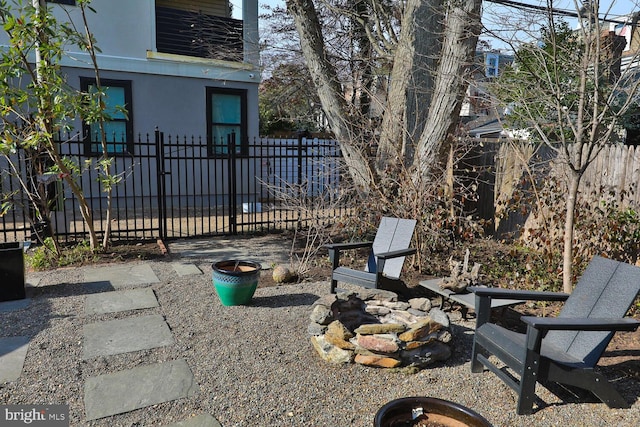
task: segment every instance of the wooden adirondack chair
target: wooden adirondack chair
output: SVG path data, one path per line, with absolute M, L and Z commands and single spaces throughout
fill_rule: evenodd
M 628 264 L 594 256 L 572 293 L 536 292 L 474 287 L 469 289 L 475 293 L 477 321 L 472 354 L 471 367 L 472 372 L 482 372 L 484 365 L 518 393 L 517 414 L 529 414 L 533 412 L 536 382 L 543 384 L 551 382 L 588 390 L 610 407 L 628 408 L 629 404 L 603 375 L 593 369 L 616 331 L 632 331 L 637 329 L 640 322 L 624 317 L 640 290 L 640 268 Z M 516 333 L 489 322 L 491 300 L 498 298 L 549 301 L 566 301 L 557 318 L 524 316 L 520 319 L 527 325 L 526 334 Z M 494 355 L 506 365 L 502 370 L 488 360 L 489 355 Z M 519 376 L 519 380 L 504 368 L 507 367 Z
M 354 284 L 369 288 L 378 288 L 399 291 L 403 290 L 403 286 L 399 278 L 403 265 L 406 256 L 414 254 L 416 250 L 409 247 L 417 220 L 383 217 L 380 224 L 373 242 L 361 242 L 324 245 L 327 247 L 332 265 L 331 293 L 335 293 L 338 281 Z M 340 255 L 344 250 L 370 247 L 371 251 L 364 271 L 352 269 L 340 266 Z

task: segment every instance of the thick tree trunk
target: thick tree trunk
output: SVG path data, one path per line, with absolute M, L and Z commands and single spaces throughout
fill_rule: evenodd
M 376 179 L 368 159 L 365 157 L 367 141 L 361 141 L 362 132 L 354 127 L 347 114 L 348 110 L 346 101 L 334 67 L 329 60 L 326 52 L 320 23 L 312 0 L 286 0 L 287 9 L 293 18 L 300 38 L 300 43 L 308 68 L 317 90 L 324 111 L 332 131 L 340 145 L 344 159 L 354 183 L 359 190 L 366 193 Z
M 422 133 L 419 139 L 414 164 L 417 174 L 423 177 L 428 175 L 433 165 L 437 163 L 441 148 L 447 137 L 451 135 L 459 122 L 459 112 L 468 86 L 470 74 L 469 69 L 474 60 L 475 50 L 480 29 L 480 11 L 482 0 L 462 0 L 451 3 L 447 12 L 443 42 L 440 57 L 440 61 L 436 70 L 434 88 L 429 104 L 429 113 Z
M 412 159 L 415 145 L 424 125 L 429 109 L 427 100 L 431 98 L 434 76 L 433 72 L 439 52 L 444 18 L 442 11 L 443 0 L 408 0 L 405 5 L 400 36 L 395 52 L 393 66 L 390 78 L 391 82 L 387 98 L 387 103 L 382 123 L 377 158 L 377 166 L 379 171 L 385 170 L 389 164 Z

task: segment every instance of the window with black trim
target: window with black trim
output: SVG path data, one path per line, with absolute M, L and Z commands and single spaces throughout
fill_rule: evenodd
M 45 0 L 46 2 L 51 3 L 55 3 L 59 4 L 75 6 L 76 4 L 76 0 Z
M 221 156 L 229 154 L 230 147 L 235 145 L 235 154 L 246 154 L 248 150 L 245 132 L 247 111 L 246 102 L 247 94 L 246 90 L 213 88 L 209 87 L 207 90 L 207 130 L 209 145 L 209 154 L 215 156 Z
M 109 154 L 133 153 L 133 135 L 132 102 L 131 81 L 125 80 L 112 80 L 102 79 L 101 83 L 106 111 L 109 119 L 104 122 L 107 150 Z M 86 154 L 102 154 L 100 130 L 99 124 L 83 122 L 83 130 Z M 90 78 L 81 78 L 81 90 L 90 93 L 97 91 L 95 79 Z

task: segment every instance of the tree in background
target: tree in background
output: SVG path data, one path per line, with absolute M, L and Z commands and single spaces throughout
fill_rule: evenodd
M 516 61 L 491 88 L 504 107 L 509 107 L 508 124 L 511 128 L 527 131 L 532 141 L 544 144 L 557 153 L 557 159 L 565 165 L 564 188 L 566 192 L 563 249 L 563 290 L 571 293 L 576 200 L 582 177 L 602 149 L 620 129 L 620 125 L 629 113 L 637 110 L 640 82 L 637 78 L 637 70 L 630 68 L 619 70 L 620 57 L 626 44 L 625 38 L 608 31 L 606 24 L 598 17 L 599 1 L 595 0 L 576 11 L 582 26 L 574 32 L 565 22 L 558 22 L 549 8 L 537 42 L 511 43 L 516 53 Z
M 387 183 L 404 173 L 415 183 L 424 182 L 445 157 L 441 152 L 459 123 L 458 116 L 467 85 L 468 67 L 472 63 L 480 27 L 480 0 L 463 0 L 452 2 L 437 0 L 410 0 L 403 2 L 384 0 L 361 0 L 352 2 L 326 1 L 319 2 L 325 9 L 318 9 L 312 0 L 286 0 L 287 10 L 292 16 L 298 33 L 303 54 L 331 130 L 340 144 L 344 159 L 356 188 L 364 198 L 373 190 L 391 198 L 398 189 Z M 375 105 L 382 113 L 381 126 L 374 131 L 378 138 L 373 141 L 370 111 Z M 373 89 L 383 70 L 388 71 L 384 96 L 376 98 Z M 343 19 L 327 23 L 329 17 L 337 15 Z M 338 68 L 344 62 L 351 66 Z M 369 154 L 373 148 L 374 160 Z M 334 11 L 333 15 L 323 11 Z
M 304 65 L 291 63 L 284 63 L 277 66 L 270 77 L 262 81 L 259 90 L 260 135 L 276 135 L 287 132 L 300 131 L 318 132 L 323 130 L 323 115 L 308 72 Z

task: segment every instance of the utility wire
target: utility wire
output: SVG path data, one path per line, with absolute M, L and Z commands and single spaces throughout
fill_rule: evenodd
M 520 2 L 512 0 L 486 0 L 489 2 L 502 5 L 508 7 L 526 10 L 531 10 L 548 11 L 551 9 L 552 13 L 556 15 L 569 17 L 576 18 L 585 18 L 586 16 L 573 11 L 566 10 L 554 8 L 550 8 L 546 6 L 534 5 Z M 608 18 L 604 18 L 600 21 L 611 23 L 616 23 L 618 24 L 623 23 L 621 21 Z

